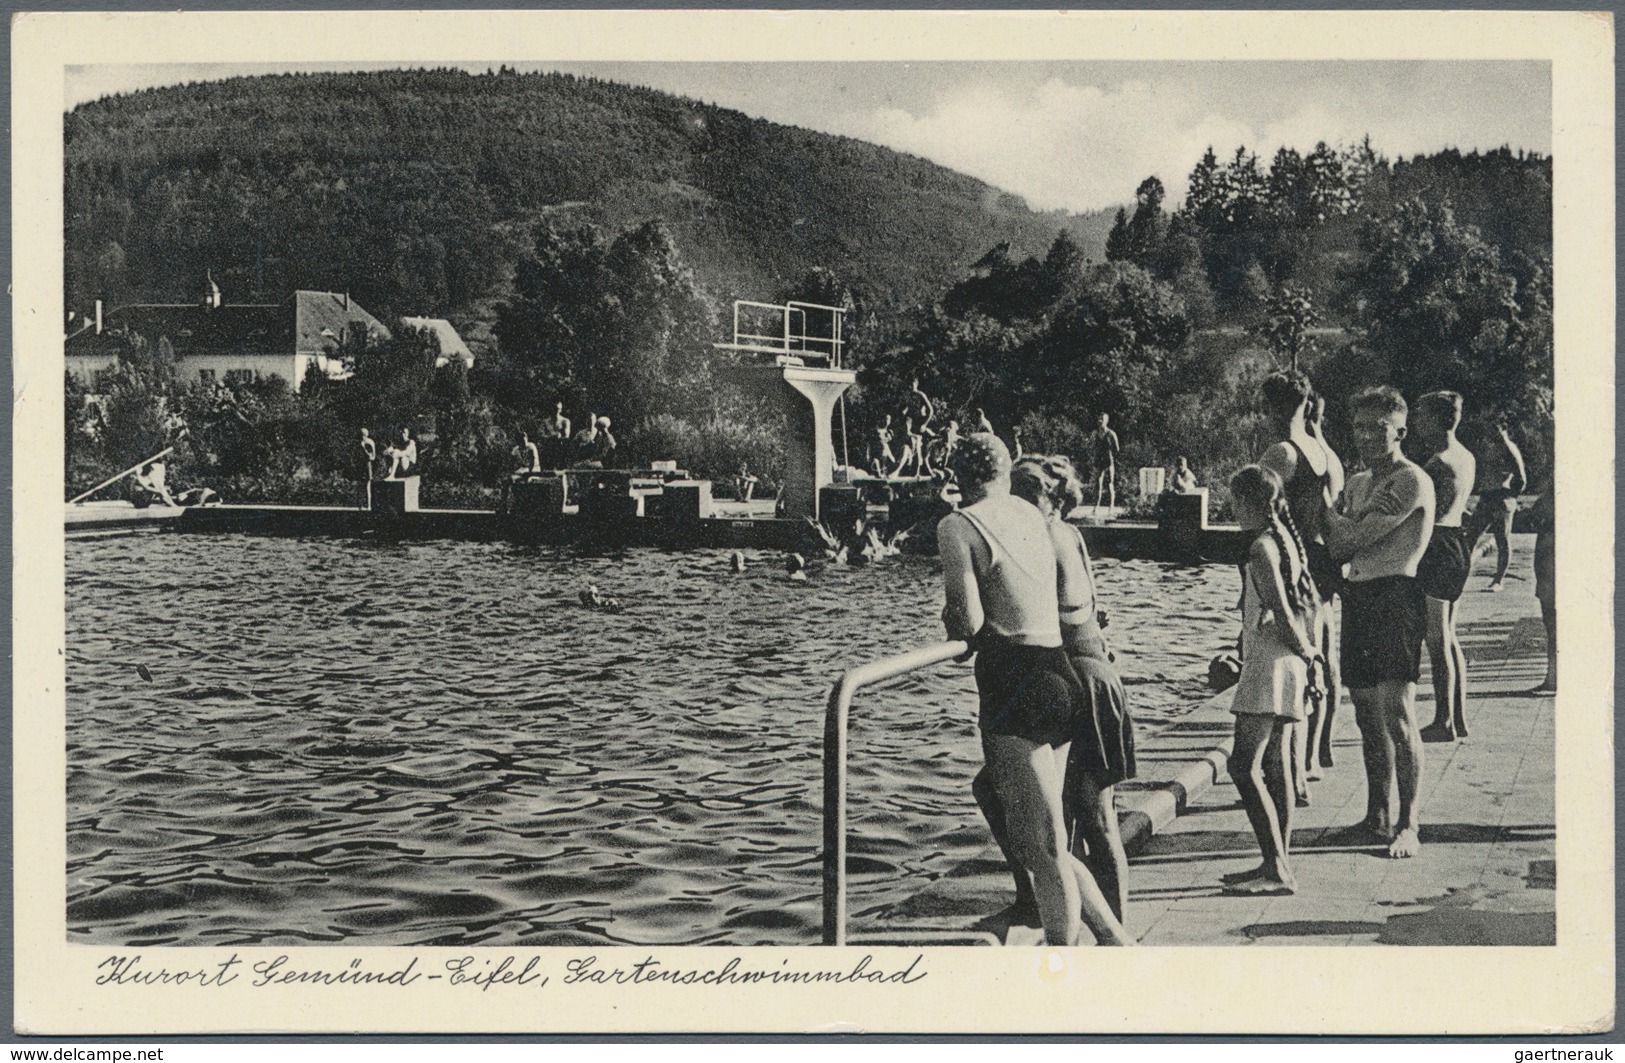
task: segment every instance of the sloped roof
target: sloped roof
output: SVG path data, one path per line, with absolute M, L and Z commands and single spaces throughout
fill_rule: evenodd
M 281 307 L 275 304 L 244 304 L 209 308 L 199 304 L 135 304 L 112 308 L 104 314 L 104 335 L 98 335 L 93 330 L 76 333 L 70 339 L 69 350 L 95 351 L 110 336 L 134 332 L 154 344 L 166 338 L 180 356 L 191 350 L 241 354 L 290 353 L 291 328 Z
M 279 304 L 224 304 L 215 308 L 199 303 L 167 304 L 132 304 L 112 308 L 104 313 L 104 335 L 85 329 L 70 335 L 69 351 L 91 353 L 100 348 L 107 338 L 126 333 L 138 334 L 151 343 L 167 338 L 179 357 L 194 353 L 305 355 L 323 356 L 337 348 L 349 326 L 357 323 L 379 338 L 390 338 L 389 330 L 354 300 L 341 293 L 300 290 Z
M 294 305 L 294 354 L 322 354 L 336 347 L 352 324 L 358 324 L 366 328 L 369 334 L 386 339 L 390 337 L 390 331 L 347 294 L 300 290 L 291 298 Z
M 450 357 L 458 357 L 469 367 L 473 366 L 475 358 L 474 354 L 450 322 L 444 319 L 421 317 L 402 317 L 402 322 L 408 326 L 433 333 L 438 342 L 441 354 L 438 364 L 445 364 Z

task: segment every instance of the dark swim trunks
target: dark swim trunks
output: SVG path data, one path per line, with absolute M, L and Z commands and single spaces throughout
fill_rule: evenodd
M 1395 576 L 1363 581 L 1347 581 L 1342 590 L 1344 604 L 1341 629 L 1341 670 L 1343 682 L 1351 688 L 1371 688 L 1384 681 L 1416 682 L 1420 675 L 1421 646 L 1425 637 L 1427 617 L 1424 591 L 1415 577 Z
M 1426 595 L 1439 601 L 1454 602 L 1460 598 L 1471 570 L 1471 548 L 1461 527 L 1435 527 L 1424 556 L 1418 564 L 1417 579 Z
M 1071 781 L 1077 773 L 1086 773 L 1092 785 L 1099 787 L 1114 785 L 1137 774 L 1132 720 L 1128 713 L 1126 692 L 1114 667 L 1102 658 L 1076 654 L 1068 654 L 1080 682 L 1082 693 L 1076 716 L 1076 726 L 1067 766 L 1067 777 Z M 1073 784 L 1069 782 L 1065 792 L 1071 793 Z
M 1492 523 L 1516 511 L 1518 503 L 1518 493 L 1504 488 L 1493 488 L 1480 493 L 1475 512 L 1487 523 Z
M 1062 648 L 1033 647 L 990 638 L 978 640 L 975 670 L 980 702 L 979 725 L 983 733 L 1020 737 L 1039 744 L 1058 746 L 1072 741 L 1081 693 L 1080 682 Z

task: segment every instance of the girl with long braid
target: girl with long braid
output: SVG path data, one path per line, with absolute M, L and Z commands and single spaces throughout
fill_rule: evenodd
M 1252 464 L 1238 471 L 1229 483 L 1236 515 L 1242 527 L 1256 534 L 1248 550 L 1244 581 L 1242 667 L 1232 701 L 1236 729 L 1228 767 L 1264 856 L 1260 866 L 1229 882 L 1231 891 L 1252 894 L 1286 894 L 1297 888 L 1288 861 L 1293 795 L 1290 782 L 1289 743 L 1283 737 L 1288 724 L 1305 722 L 1312 685 L 1312 668 L 1322 658 L 1312 631 L 1319 606 L 1301 538 L 1291 522 L 1280 479 L 1273 471 Z

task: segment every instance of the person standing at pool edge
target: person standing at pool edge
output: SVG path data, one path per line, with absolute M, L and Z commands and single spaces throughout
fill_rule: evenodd
M 1314 634 L 1319 606 L 1302 540 L 1290 521 L 1288 505 L 1279 477 L 1271 470 L 1254 464 L 1238 471 L 1229 482 L 1237 520 L 1253 537 L 1244 569 L 1242 666 L 1232 702 L 1235 732 L 1228 768 L 1264 856 L 1259 869 L 1229 883 L 1230 891 L 1255 894 L 1292 893 L 1297 887 L 1288 862 L 1293 802 L 1289 726 L 1304 724 L 1312 681 L 1311 670 L 1321 656 Z
M 1342 579 L 1342 568 L 1331 557 L 1324 540 L 1326 515 L 1332 497 L 1332 457 L 1329 449 L 1309 431 L 1308 422 L 1313 403 L 1313 391 L 1308 377 L 1298 371 L 1280 371 L 1265 379 L 1260 389 L 1264 407 L 1271 419 L 1278 440 L 1261 455 L 1258 464 L 1276 474 L 1282 486 L 1287 522 L 1304 546 L 1310 574 L 1315 584 L 1319 604 L 1310 622 L 1332 674 L 1328 686 L 1338 681 L 1331 648 L 1331 599 Z M 1300 806 L 1309 803 L 1308 782 L 1321 777 L 1320 753 L 1329 743 L 1329 724 L 1334 708 L 1330 697 L 1302 724 L 1290 723 L 1294 792 Z
M 377 448 L 368 428 L 362 427 L 360 430 L 358 468 L 360 478 L 364 484 L 364 509 L 371 509 L 372 493 L 371 485 L 377 457 Z
M 1427 598 L 1428 626 L 1426 638 L 1435 697 L 1435 719 L 1420 732 L 1424 742 L 1448 742 L 1468 735 L 1465 717 L 1466 660 L 1455 630 L 1456 608 L 1471 569 L 1471 551 L 1461 524 L 1468 496 L 1476 477 L 1476 459 L 1456 438 L 1455 430 L 1461 419 L 1462 395 L 1452 391 L 1437 391 L 1422 396 L 1417 403 L 1414 437 L 1435 491 L 1436 506 L 1434 531 L 1417 569 L 1418 579 Z
M 1046 516 L 1058 559 L 1060 612 L 1063 645 L 1081 684 L 1081 694 L 1065 779 L 1064 807 L 1072 837 L 1072 853 L 1086 865 L 1117 919 L 1122 920 L 1128 897 L 1128 864 L 1116 817 L 1113 786 L 1137 774 L 1132 722 L 1128 712 L 1128 700 L 1101 627 L 1101 617 L 1089 553 L 1081 530 L 1065 518 L 1083 502 L 1084 489 L 1068 457 L 1033 455 L 1018 465 L 1012 474 L 1012 492 L 1034 503 Z
M 1366 817 L 1357 828 L 1390 841 L 1388 854 L 1398 859 L 1419 854 L 1419 788 L 1424 754 L 1414 715 L 1415 686 L 1420 674 L 1420 652 L 1426 629 L 1427 605 L 1415 572 L 1432 532 L 1436 499 L 1427 473 L 1404 457 L 1401 447 L 1406 431 L 1407 405 L 1397 390 L 1384 386 L 1361 391 L 1352 401 L 1354 442 L 1366 469 L 1349 480 L 1345 498 L 1346 513 L 1329 512 L 1327 541 L 1334 556 L 1349 560 L 1341 641 L 1343 679 L 1350 687 L 1361 737 L 1368 793 Z M 1397 787 L 1398 810 L 1390 810 L 1389 795 Z
M 1015 464 L 1011 474 L 1011 493 L 1032 503 L 1045 515 L 1059 567 L 1058 587 L 1063 645 L 1080 683 L 1080 693 L 1063 787 L 1063 812 L 1071 838 L 1071 853 L 1082 862 L 1113 915 L 1121 922 L 1128 901 L 1127 858 L 1118 827 L 1113 786 L 1137 773 L 1132 724 L 1127 708 L 1128 700 L 1102 631 L 1088 551 L 1080 530 L 1064 518 L 1083 501 L 1083 486 L 1067 457 L 1030 455 Z M 1037 911 L 1030 880 L 1011 852 L 1002 804 L 992 787 L 990 773 L 985 767 L 973 781 L 973 793 L 1012 872 L 1017 898 L 1008 911 L 1011 922 L 1033 924 Z M 1094 896 L 1088 881 L 1080 880 L 1086 911 Z
M 1306 542 L 1313 578 L 1318 572 L 1317 587 L 1322 597 L 1322 616 L 1320 630 L 1317 635 L 1326 664 L 1327 689 L 1318 711 L 1311 706 L 1309 774 L 1311 779 L 1318 778 L 1321 770 L 1334 766 L 1332 747 L 1333 728 L 1341 700 L 1340 654 L 1335 631 L 1336 616 L 1332 599 L 1342 582 L 1342 566 L 1331 559 L 1323 541 L 1317 544 Z M 1307 432 L 1323 449 L 1328 461 L 1326 485 L 1328 505 L 1335 508 L 1341 500 L 1347 481 L 1346 470 L 1338 454 L 1324 438 L 1323 423 L 1326 403 L 1324 395 L 1316 391 L 1311 394 L 1305 425 Z
M 967 436 L 956 453 L 955 472 L 963 497 L 963 507 L 938 522 L 946 602 L 943 617 L 949 637 L 969 640 L 975 654 L 982 744 L 992 788 L 1002 806 L 1011 854 L 1030 877 L 1048 944 L 1074 945 L 1081 931 L 1080 909 L 1100 941 L 1115 944 L 1131 943 L 1105 904 L 1088 871 L 1069 853 L 1062 800 L 1063 779 L 1079 691 L 1078 680 L 1061 646 L 1057 560 L 1046 521 L 1034 506 L 1010 494 L 1010 456 L 1003 442 L 988 433 Z
M 1115 508 L 1115 461 L 1120 449 L 1119 437 L 1109 426 L 1109 414 L 1100 413 L 1096 430 L 1088 436 L 1093 462 L 1093 467 L 1097 482 L 1097 492 L 1095 511 L 1098 516 L 1102 496 L 1106 497 L 1108 513 Z
M 1532 515 L 1537 535 L 1534 556 L 1534 567 L 1536 582 L 1536 597 L 1540 604 L 1542 619 L 1546 637 L 1546 673 L 1541 683 L 1530 692 L 1535 695 L 1555 695 L 1557 691 L 1557 675 L 1555 577 L 1555 469 L 1532 509 Z
M 1475 552 L 1477 543 L 1487 529 L 1492 533 L 1498 554 L 1496 573 L 1487 590 L 1494 593 L 1501 590 L 1510 562 L 1510 535 L 1519 495 L 1527 484 L 1527 472 L 1521 452 L 1511 438 L 1504 418 L 1494 424 L 1494 440 L 1490 453 L 1479 467 L 1481 473 L 1488 473 L 1488 485 L 1480 490 L 1477 505 L 1465 525 L 1470 553 Z

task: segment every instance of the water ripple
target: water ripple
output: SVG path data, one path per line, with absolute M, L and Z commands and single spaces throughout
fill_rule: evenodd
M 926 644 L 940 637 L 941 583 L 929 561 L 898 560 L 861 569 L 819 568 L 805 584 L 785 580 L 775 554 L 747 551 L 747 572 L 731 573 L 725 551 L 605 553 L 473 543 L 386 543 L 169 535 L 76 541 L 68 547 L 68 922 L 72 941 L 130 945 L 810 943 L 818 936 L 822 716 L 829 682 L 850 664 Z M 868 906 L 915 891 L 987 844 L 968 786 L 979 762 L 971 670 L 960 665 L 911 676 L 859 696 L 852 722 L 850 799 L 852 903 Z M 1099 561 L 1098 580 L 1138 719 L 1154 723 L 1201 694 L 1206 659 L 1233 641 L 1234 570 Z M 589 581 L 624 604 L 618 615 L 581 608 L 576 595 Z

